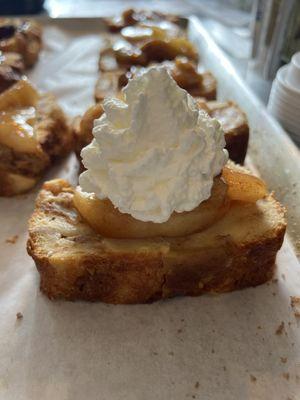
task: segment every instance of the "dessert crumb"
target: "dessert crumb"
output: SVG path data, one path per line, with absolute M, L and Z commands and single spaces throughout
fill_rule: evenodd
M 251 383 L 252 382 L 256 382 L 257 380 L 257 379 L 254 375 L 250 374 Z
M 286 363 L 287 361 L 287 357 L 280 357 L 280 359 L 282 363 Z
M 19 311 L 16 315 L 16 317 L 18 320 L 23 319 L 23 314 L 20 312 Z
M 177 332 L 178 333 L 182 333 L 182 329 L 178 329 Z
M 212 348 L 211 353 L 214 354 L 215 352 L 214 348 Z
M 278 278 L 274 278 L 273 280 L 272 278 L 272 283 L 278 283 Z
M 226 366 L 223 366 L 223 370 L 226 371 L 227 370 Z
M 285 274 L 283 273 L 282 272 L 281 276 L 283 280 L 286 280 Z
M 283 333 L 285 324 L 284 324 L 283 320 L 276 330 L 276 335 L 281 335 Z
M 174 356 L 174 352 L 172 351 L 171 350 L 168 354 L 172 356 Z
M 258 327 L 257 325 L 257 329 L 260 330 L 263 328 L 259 325 Z
M 290 297 L 291 301 L 291 306 L 293 310 L 295 317 L 300 318 L 300 297 L 294 296 L 292 296 Z
M 12 236 L 6 239 L 6 243 L 13 244 L 15 244 L 18 239 L 19 236 L 17 235 L 13 235 L 15 236 Z
M 200 385 L 198 381 L 195 383 L 195 388 L 198 389 Z
M 282 376 L 288 381 L 290 377 L 290 374 L 288 373 L 283 373 Z

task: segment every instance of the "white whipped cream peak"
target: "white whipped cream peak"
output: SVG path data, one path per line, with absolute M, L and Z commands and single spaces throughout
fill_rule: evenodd
M 191 211 L 210 196 L 214 177 L 219 174 L 227 159 L 227 151 L 223 150 L 225 143 L 224 134 L 217 120 L 210 118 L 204 111 L 199 110 L 193 98 L 176 84 L 164 67 L 154 67 L 148 69 L 141 75 L 131 80 L 124 89 L 124 101 L 111 98 L 104 100 L 103 104 L 105 112 L 94 124 L 93 134 L 95 139 L 82 150 L 83 165 L 88 169 L 80 175 L 79 182 L 84 191 L 94 193 L 100 199 L 108 198 L 120 212 L 129 214 L 138 220 L 159 223 L 167 221 L 173 212 Z

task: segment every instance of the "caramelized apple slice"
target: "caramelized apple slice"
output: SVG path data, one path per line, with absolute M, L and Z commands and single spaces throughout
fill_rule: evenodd
M 39 151 L 39 145 L 36 138 L 34 134 L 33 124 L 35 120 L 35 107 L 28 107 L 28 108 L 16 110 L 17 111 L 0 111 L 0 143 L 11 148 L 15 151 L 30 153 Z
M 27 79 L 22 79 L 4 92 L 0 94 L 0 111 L 5 111 L 11 109 L 25 108 L 35 106 L 39 98 L 39 95 L 35 88 L 31 85 Z
M 89 108 L 85 113 L 82 118 L 80 124 L 80 130 L 81 134 L 85 139 L 87 144 L 91 142 L 93 138 L 92 132 L 94 123 L 94 120 L 100 118 L 104 111 L 102 105 L 103 104 L 97 103 Z
M 172 237 L 185 236 L 205 229 L 225 214 L 229 206 L 229 202 L 226 195 L 227 186 L 222 179 L 216 177 L 213 187 L 211 197 L 202 203 L 196 208 L 190 212 L 176 213 L 172 214 L 168 221 L 163 223 L 143 222 L 138 220 L 127 214 L 119 212 L 108 199 L 104 200 L 99 200 L 95 196 L 82 192 L 79 186 L 76 190 L 74 197 L 74 202 L 75 206 L 81 215 L 95 231 L 105 237 L 120 238 L 128 238 L 159 237 L 157 236 Z
M 223 168 L 222 176 L 225 180 L 228 186 L 228 190 L 227 194 L 230 199 L 239 201 L 248 202 L 255 202 L 260 199 L 267 195 L 267 189 L 265 183 L 260 179 L 241 170 L 233 170 L 228 165 Z
M 22 79 L 0 95 L 0 143 L 11 148 L 15 151 L 26 152 L 31 153 L 36 152 L 40 152 L 40 147 L 34 134 L 34 130 L 33 126 L 36 118 L 36 113 L 35 106 L 38 100 L 39 96 L 38 92 L 34 89 L 26 79 Z
M 177 83 L 181 87 L 188 91 L 192 89 L 196 90 L 200 87 L 201 89 L 203 79 L 202 75 L 197 70 L 196 65 L 184 57 L 177 57 L 174 64 L 171 68 L 171 74 L 173 78 Z

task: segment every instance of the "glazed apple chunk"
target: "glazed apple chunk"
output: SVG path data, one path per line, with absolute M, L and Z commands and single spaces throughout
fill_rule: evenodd
M 56 157 L 66 154 L 72 146 L 73 136 L 66 118 L 63 112 L 52 95 L 48 94 L 40 94 L 25 77 L 0 94 L 0 196 L 10 196 L 22 193 L 33 187 L 46 169 Z
M 36 106 L 39 99 L 39 94 L 35 89 L 26 79 L 22 79 L 0 95 L 0 140 L 1 152 L 0 165 L 5 164 L 8 160 L 8 151 L 13 152 L 16 157 L 26 154 L 28 158 L 37 158 L 39 162 L 40 167 L 44 167 L 47 163 L 47 159 L 43 154 L 42 150 L 35 135 L 33 126 L 36 120 Z M 31 172 L 29 171 L 20 171 L 23 172 Z
M 115 238 L 172 237 L 177 237 L 189 235 L 197 232 L 201 232 L 223 217 L 229 209 L 232 201 L 248 202 L 253 203 L 267 195 L 267 190 L 264 182 L 260 179 L 248 173 L 243 170 L 239 171 L 228 166 L 224 166 L 221 176 L 215 178 L 210 198 L 202 203 L 192 211 L 180 213 L 174 212 L 167 222 L 161 223 L 145 222 L 137 220 L 128 214 L 122 213 L 107 199 L 101 200 L 92 194 L 84 193 L 78 186 L 74 195 L 74 204 L 77 209 L 85 221 L 98 233 L 105 237 Z

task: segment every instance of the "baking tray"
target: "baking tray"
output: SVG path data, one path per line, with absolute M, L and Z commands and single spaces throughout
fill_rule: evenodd
M 240 77 L 221 49 L 216 44 L 197 17 L 191 17 L 188 27 L 189 38 L 197 45 L 204 65 L 214 73 L 218 81 L 218 98 L 235 100 L 247 114 L 251 131 L 249 145 L 247 162 L 256 168 L 261 177 L 266 181 L 270 190 L 274 190 L 278 199 L 287 207 L 288 231 L 295 245 L 298 255 L 300 250 L 300 153 L 298 149 L 277 121 L 270 115 L 262 102 L 255 96 L 251 90 Z
M 32 260 L 26 253 L 27 225 L 38 189 L 28 194 L 9 199 L 0 199 L 1 234 L 0 241 L 0 400 L 81 399 L 121 400 L 210 399 L 216 400 L 255 399 L 300 399 L 300 346 L 299 323 L 291 306 L 291 296 L 300 296 L 300 269 L 290 238 L 296 243 L 300 227 L 292 224 L 299 220 L 299 153 L 285 133 L 241 80 L 223 53 L 214 43 L 197 18 L 191 17 L 188 22 L 188 34 L 199 49 L 202 63 L 217 76 L 219 97 L 236 100 L 249 116 L 251 135 L 248 164 L 257 170 L 288 209 L 290 231 L 277 258 L 277 275 L 270 284 L 218 296 L 207 295 L 197 298 L 178 298 L 149 305 L 117 306 L 76 302 L 50 301 L 38 291 L 39 278 Z M 45 29 L 45 48 L 37 65 L 29 76 L 42 89 L 54 92 L 67 113 L 72 116 L 82 113 L 93 101 L 93 92 L 97 74 L 98 53 L 106 35 L 102 19 L 64 19 L 50 20 L 42 18 Z M 49 172 L 45 179 L 58 176 L 65 177 L 73 183 L 77 181 L 77 162 L 72 156 Z M 18 312 L 22 313 L 23 319 L 15 319 Z

